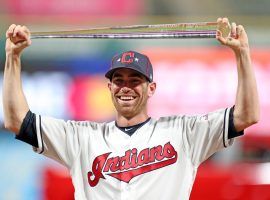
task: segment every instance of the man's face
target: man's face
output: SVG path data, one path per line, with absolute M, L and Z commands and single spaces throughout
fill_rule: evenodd
M 156 87 L 156 83 L 149 83 L 144 76 L 134 70 L 130 69 L 123 68 L 115 71 L 112 77 L 112 81 L 107 84 L 110 90 L 113 103 L 118 113 L 123 116 L 129 118 L 133 117 L 143 112 L 146 114 L 147 112 L 147 99 L 153 95 Z

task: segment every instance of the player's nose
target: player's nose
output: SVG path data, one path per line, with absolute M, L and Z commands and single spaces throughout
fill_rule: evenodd
M 121 92 L 126 93 L 128 93 L 131 89 L 132 88 L 128 87 L 128 85 L 126 85 L 121 88 Z

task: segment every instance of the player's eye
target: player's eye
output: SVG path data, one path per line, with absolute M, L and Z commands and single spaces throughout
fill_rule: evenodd
M 120 86 L 124 83 L 123 79 L 117 78 L 118 79 L 113 79 L 113 83 L 119 86 Z
M 140 83 L 141 82 L 140 79 L 134 79 L 130 82 L 135 83 Z
M 141 82 L 141 80 L 136 78 L 137 79 L 132 79 L 130 82 L 130 83 L 133 87 L 139 85 Z

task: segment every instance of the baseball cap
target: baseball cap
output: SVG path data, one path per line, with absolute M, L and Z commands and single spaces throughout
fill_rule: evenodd
M 135 51 L 127 51 L 113 57 L 110 68 L 105 75 L 108 79 L 111 79 L 113 75 L 114 72 L 118 69 L 123 68 L 127 68 L 132 69 L 140 73 L 146 77 L 149 82 L 152 82 L 153 80 L 153 70 L 152 65 L 149 59 L 146 55 L 139 53 Z

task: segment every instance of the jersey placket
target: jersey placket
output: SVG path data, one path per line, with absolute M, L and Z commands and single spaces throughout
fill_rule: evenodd
M 136 130 L 135 133 L 130 136 L 123 132 L 119 129 L 120 134 L 124 134 L 121 136 L 126 137 L 128 137 L 129 138 L 125 141 L 129 144 L 126 145 L 127 147 L 128 148 L 124 150 L 131 150 L 134 148 L 139 148 L 143 142 L 144 141 L 141 131 L 146 127 L 144 126 L 148 126 L 148 124 L 144 124 L 144 125 Z M 123 200 L 130 200 L 134 199 L 134 197 L 132 187 L 132 179 L 129 183 L 123 182 L 125 181 L 120 181 L 120 186 L 121 190 L 120 199 Z M 138 143 L 138 137 L 140 137 L 141 142 Z
M 122 182 L 121 180 L 121 200 L 130 200 L 132 197 L 131 192 L 131 188 L 128 183 Z

